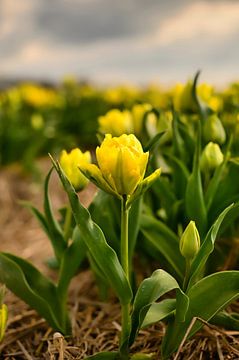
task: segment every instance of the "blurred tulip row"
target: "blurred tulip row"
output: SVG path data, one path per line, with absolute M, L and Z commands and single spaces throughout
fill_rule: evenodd
M 0 91 L 0 166 L 19 161 L 27 168 L 31 170 L 36 158 L 45 155 L 49 152 L 58 153 L 60 149 L 65 148 L 70 149 L 77 146 L 85 148 L 94 146 L 98 143 L 97 138 L 97 132 L 108 133 L 117 136 L 123 133 L 133 133 L 141 139 L 144 135 L 143 120 L 145 113 L 153 109 L 154 113 L 148 113 L 148 127 L 152 126 L 152 131 L 165 131 L 162 141 L 167 142 L 171 139 L 172 107 L 179 113 L 182 122 L 195 124 L 197 117 L 197 107 L 192 97 L 192 79 L 184 84 L 178 84 L 170 88 L 166 88 L 158 85 L 151 85 L 144 87 L 123 86 L 104 88 L 83 83 L 78 83 L 74 78 L 68 77 L 59 85 L 54 87 L 32 83 L 22 83 Z M 206 141 L 215 141 L 221 144 L 225 142 L 225 136 L 232 129 L 239 137 L 239 120 L 238 116 L 239 92 L 239 83 L 235 83 L 222 90 L 217 90 L 211 85 L 204 83 L 197 86 L 199 100 L 211 109 L 211 117 L 205 126 L 204 133 Z

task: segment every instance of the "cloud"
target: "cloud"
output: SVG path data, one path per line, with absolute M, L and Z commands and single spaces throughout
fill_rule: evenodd
M 239 33 L 239 3 L 231 1 L 194 1 L 186 0 L 176 2 L 172 0 L 165 1 L 153 0 L 136 0 L 116 2 L 112 6 L 112 0 L 47 0 L 21 0 L 21 4 L 16 0 L 1 0 L 0 5 L 0 20 L 4 26 L 0 32 L 1 60 L 1 72 L 6 74 L 49 78 L 58 79 L 66 73 L 74 73 L 84 78 L 89 78 L 102 82 L 110 82 L 131 80 L 137 82 L 145 82 L 157 79 L 168 82 L 185 80 L 199 68 L 202 68 L 210 81 L 224 82 L 233 79 L 238 73 L 239 48 L 235 46 Z
M 172 44 L 178 41 L 186 40 L 201 37 L 211 37 L 216 38 L 221 41 L 223 37 L 226 38 L 239 30 L 239 3 L 235 2 L 225 1 L 220 3 L 200 1 L 201 2 L 195 2 L 190 4 L 174 16 L 168 19 L 166 19 L 159 25 L 159 29 L 151 40 L 153 43 L 157 43 L 161 45 L 165 45 Z

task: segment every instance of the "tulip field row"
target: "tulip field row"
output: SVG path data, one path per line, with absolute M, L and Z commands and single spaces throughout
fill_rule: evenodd
M 71 280 L 77 275 L 79 282 L 86 263 L 94 274 L 99 292 L 99 300 L 110 302 L 113 294 L 120 306 L 120 325 L 117 347 L 94 354 L 88 353 L 84 359 L 121 360 L 176 359 L 185 342 L 195 336 L 205 323 L 239 332 L 239 314 L 232 311 L 231 305 L 239 298 L 239 277 L 237 253 L 234 249 L 239 232 L 239 84 L 235 83 L 220 91 L 207 84 L 200 84 L 198 73 L 194 79 L 166 90 L 155 85 L 144 88 L 122 87 L 105 89 L 78 84 L 70 78 L 56 88 L 24 84 L 0 92 L 0 112 L 1 166 L 18 161 L 30 170 L 34 169 L 34 159 L 50 153 L 51 168 L 45 176 L 42 211 L 29 202 L 24 204 L 32 212 L 52 246 L 57 280 L 54 281 L 25 259 L 9 253 L 0 252 L 0 282 L 37 312 L 53 330 L 59 332 L 64 336 L 72 336 L 73 321 L 69 309 L 69 292 Z M 163 321 L 166 330 L 157 353 L 133 352 L 134 344 L 141 331 Z M 52 210 L 52 196 L 48 186 L 55 173 L 68 202 L 57 212 Z M 92 182 L 97 190 L 88 208 L 82 205 L 79 195 L 88 187 Z M 4 334 L 7 324 L 7 307 L 2 290 L 2 307 L 0 311 L 0 340 L 4 341 Z M 142 278 L 139 263 L 153 272 L 148 277 Z
M 44 86 L 35 83 L 25 83 L 0 90 L 0 164 L 8 164 L 20 160 L 26 167 L 30 168 L 35 158 L 53 151 L 57 153 L 63 148 L 70 149 L 77 146 L 86 147 L 97 145 L 98 117 L 103 116 L 100 121 L 100 130 L 116 135 L 133 132 L 136 136 L 140 136 L 142 121 L 142 116 L 147 108 L 152 107 L 160 110 L 160 116 L 157 122 L 157 131 L 169 130 L 164 138 L 170 139 L 171 108 L 173 103 L 174 108 L 184 116 L 180 119 L 185 122 L 189 119 L 193 122 L 197 116 L 197 110 L 190 95 L 191 82 L 184 84 L 178 84 L 169 88 L 161 87 L 153 84 L 144 88 L 129 86 L 102 88 L 85 84 L 79 84 L 72 78 L 68 78 L 57 87 Z M 219 115 L 221 121 L 226 131 L 237 122 L 237 110 L 239 99 L 239 84 L 235 83 L 219 91 L 207 83 L 203 83 L 198 86 L 199 99 L 209 106 L 215 114 Z M 115 115 L 113 121 L 107 120 L 111 115 L 104 116 L 111 109 L 127 110 L 123 120 L 121 115 Z M 234 131 L 239 134 L 239 124 Z M 144 104 L 143 108 L 136 104 Z

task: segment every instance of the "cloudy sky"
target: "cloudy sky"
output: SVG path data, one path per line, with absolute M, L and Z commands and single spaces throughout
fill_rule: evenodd
M 141 83 L 156 81 L 167 83 L 186 80 L 200 68 L 203 72 L 202 78 L 216 84 L 223 84 L 239 78 L 239 1 L 223 0 L 200 1 L 180 0 L 77 0 L 0 0 L 0 76 L 8 76 L 31 77 L 58 80 L 65 74 L 75 74 L 80 77 L 102 83 L 132 82 Z

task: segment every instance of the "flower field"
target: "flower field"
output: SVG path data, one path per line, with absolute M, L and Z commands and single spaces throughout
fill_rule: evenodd
M 239 272 L 238 267 L 239 235 L 239 83 L 234 83 L 220 90 L 200 81 L 198 72 L 193 80 L 167 88 L 155 85 L 139 88 L 130 86 L 109 88 L 77 83 L 73 78 L 66 79 L 57 86 L 23 83 L 1 90 L 0 95 L 0 164 L 1 168 L 0 195 L 1 212 L 0 221 L 2 230 L 0 260 L 1 305 L 0 314 L 0 352 L 4 359 L 116 359 L 120 360 L 171 359 L 238 359 L 239 355 Z

